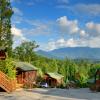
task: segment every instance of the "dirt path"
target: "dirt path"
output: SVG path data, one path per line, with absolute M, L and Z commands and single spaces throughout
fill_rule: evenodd
M 96 93 L 93 93 L 87 89 L 68 89 L 70 90 L 62 89 L 57 89 L 53 88 L 55 89 L 40 89 L 26 90 L 22 90 L 14 92 L 10 94 L 4 93 L 0 93 L 0 100 L 100 100 L 100 92 Z

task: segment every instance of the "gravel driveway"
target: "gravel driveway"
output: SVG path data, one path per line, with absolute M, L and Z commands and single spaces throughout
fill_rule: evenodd
M 10 94 L 4 93 L 5 92 L 0 92 L 0 100 L 100 100 L 100 92 L 94 93 L 93 94 L 90 90 L 89 92 L 89 89 L 58 89 L 54 88 L 50 89 L 43 89 L 35 88 L 37 89 L 27 90 L 18 90 Z

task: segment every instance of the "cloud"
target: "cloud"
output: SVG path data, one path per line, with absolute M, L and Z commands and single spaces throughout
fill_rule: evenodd
M 88 43 L 89 47 L 94 47 L 92 48 L 96 47 L 94 48 L 100 48 L 100 35 L 99 37 L 95 37 L 90 39 L 89 41 L 88 39 Z
M 84 15 L 88 15 L 90 17 L 100 16 L 100 4 L 89 4 L 77 3 L 79 4 L 67 5 L 57 5 L 56 8 L 65 9 L 66 9 L 73 13 L 74 14 L 76 14 L 80 16 Z
M 78 12 L 80 14 L 81 13 L 93 16 L 95 16 L 99 15 L 100 17 L 100 4 L 77 4 L 73 6 L 73 10 Z
M 23 20 L 23 12 L 18 8 L 14 7 L 12 8 L 14 12 L 14 16 L 12 18 L 12 23 L 13 25 L 18 24 L 20 24 Z
M 87 22 L 83 28 L 79 28 L 81 27 L 77 25 L 81 24 L 77 21 L 79 20 L 70 20 L 66 17 L 68 16 L 64 16 L 57 19 L 58 26 L 59 25 L 61 33 L 60 31 L 60 33 L 67 35 L 72 35 L 70 36 L 76 35 L 81 37 L 79 38 L 87 38 L 88 37 L 89 38 L 96 37 L 100 36 L 100 23 L 88 22 Z
M 27 20 L 29 19 L 23 20 L 23 24 L 24 23 L 26 24 L 30 27 L 26 27 L 22 29 L 20 29 L 14 26 L 12 28 L 12 33 L 14 36 L 14 44 L 15 46 L 22 42 L 24 40 L 29 40 L 24 36 L 27 36 L 32 39 L 33 36 L 35 35 L 39 36 L 43 35 L 44 38 L 47 35 L 51 36 L 49 38 L 56 35 L 53 35 L 56 33 L 57 36 L 62 37 L 63 33 L 65 37 L 64 38 L 60 38 L 56 40 L 51 40 L 47 43 L 45 43 L 45 44 L 41 46 L 41 48 L 48 51 L 49 50 L 51 50 L 64 47 L 82 47 L 86 46 L 91 47 L 100 47 L 100 42 L 99 44 L 100 38 L 100 23 L 90 22 L 84 23 L 84 28 L 83 26 L 79 26 L 80 24 L 78 20 L 77 19 L 71 20 L 69 20 L 67 16 L 63 16 L 58 18 L 54 21 L 54 20 L 52 21 L 48 20 L 50 21 L 42 20 Z M 21 18 L 21 21 L 20 21 L 16 23 L 20 23 L 22 20 Z M 40 44 L 42 44 L 41 42 Z M 26 34 L 23 34 L 24 33 Z
M 12 8 L 14 12 L 14 14 L 21 16 L 23 15 L 22 11 L 19 9 L 15 7 Z
M 11 31 L 14 36 L 21 37 L 23 36 L 22 31 L 23 30 L 16 28 L 15 26 L 11 28 Z
M 94 38 L 93 38 L 89 39 L 91 38 L 87 39 L 81 38 L 77 39 L 73 38 L 66 39 L 62 38 L 59 39 L 54 41 L 49 41 L 45 47 L 43 48 L 42 49 L 46 51 L 50 51 L 55 49 L 67 47 L 87 47 L 96 48 L 100 48 L 100 37 L 96 37 Z
M 81 37 L 82 36 L 83 37 L 88 36 L 85 30 L 80 30 L 79 32 Z
M 63 38 L 61 38 L 55 41 L 49 41 L 46 48 L 44 49 L 48 51 L 49 51 L 60 48 L 67 47 L 75 47 L 80 45 L 79 42 L 80 44 L 80 40 L 75 40 L 72 38 L 66 40 Z
M 68 33 L 66 34 L 70 33 L 69 34 L 77 33 L 79 31 L 78 22 L 77 20 L 67 20 L 69 19 L 65 16 L 58 18 L 57 21 L 59 25 L 61 30 L 63 33 Z
M 87 32 L 88 32 L 90 36 L 96 37 L 100 36 L 100 24 L 99 23 L 89 22 L 87 23 L 86 24 Z
M 55 25 L 54 22 L 48 21 L 49 22 L 45 22 L 38 20 L 26 20 L 26 23 L 32 26 L 31 27 L 30 29 L 25 28 L 23 31 L 26 32 L 31 35 L 42 35 L 40 34 L 46 35 L 51 34 L 53 34 L 51 33 L 55 31 L 53 29 Z
M 23 35 L 22 30 L 14 26 L 11 28 L 11 32 L 13 36 L 13 43 L 14 41 L 13 46 L 14 48 L 22 43 L 22 41 L 28 41 L 28 39 Z

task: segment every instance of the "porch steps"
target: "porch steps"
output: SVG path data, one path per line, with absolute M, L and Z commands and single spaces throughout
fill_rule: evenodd
M 1 71 L 0 72 L 0 87 L 5 90 L 5 91 L 9 93 L 15 90 L 16 88 L 16 81 L 11 79 L 5 74 Z

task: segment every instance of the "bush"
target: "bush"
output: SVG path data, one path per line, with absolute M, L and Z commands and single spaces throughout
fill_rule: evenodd
M 16 75 L 16 70 L 15 69 L 13 60 L 10 58 L 8 58 L 5 60 L 0 61 L 0 70 L 6 74 L 9 75 L 7 76 L 13 79 L 15 79 Z

